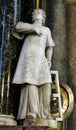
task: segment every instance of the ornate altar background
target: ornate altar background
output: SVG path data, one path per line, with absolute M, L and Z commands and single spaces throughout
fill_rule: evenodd
M 74 93 L 75 98 L 75 102 L 76 102 L 76 81 L 75 77 L 76 73 L 76 49 L 75 51 L 76 45 L 75 46 L 76 36 L 76 0 L 28 0 L 6 0 L 2 1 L 2 0 L 0 2 L 0 19 L 1 17 L 0 26 L 0 74 L 0 89 L 1 93 L 0 98 L 1 99 L 0 104 L 0 112 L 4 114 L 12 114 L 12 112 L 16 118 L 18 108 L 18 104 L 20 92 L 20 89 L 15 89 L 18 88 L 11 84 L 12 79 L 15 69 L 22 44 L 21 42 L 16 39 L 13 38 L 11 34 L 11 30 L 16 23 L 20 20 L 27 22 L 27 21 L 31 23 L 31 12 L 35 9 L 33 8 L 38 8 L 38 4 L 46 13 L 46 25 L 51 29 L 53 38 L 55 43 L 54 53 L 52 61 L 53 62 L 52 67 L 52 69 L 57 70 L 58 70 L 59 74 L 60 80 L 66 83 L 70 86 Z M 58 130 L 76 130 L 76 115 L 75 117 L 76 111 L 76 103 L 75 103 L 75 107 L 72 113 L 69 118 L 58 124 Z

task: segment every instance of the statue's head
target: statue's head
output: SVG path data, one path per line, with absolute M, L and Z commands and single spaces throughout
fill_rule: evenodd
M 45 18 L 46 18 L 45 12 L 41 9 L 35 9 L 33 13 L 32 14 L 32 20 L 35 21 L 38 19 L 41 19 L 42 20 L 42 24 L 46 23 L 45 22 Z

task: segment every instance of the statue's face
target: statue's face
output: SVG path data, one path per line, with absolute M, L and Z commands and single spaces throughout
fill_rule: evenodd
M 34 19 L 35 21 L 38 20 L 42 21 L 43 20 L 43 16 L 41 11 L 39 10 L 37 10 L 34 15 Z

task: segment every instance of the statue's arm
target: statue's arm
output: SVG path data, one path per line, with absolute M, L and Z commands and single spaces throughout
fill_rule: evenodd
M 22 22 L 18 22 L 16 26 L 15 25 L 15 30 L 20 33 L 25 33 L 34 32 L 35 30 L 35 28 L 33 24 L 26 23 Z
M 39 28 L 38 28 L 33 24 L 26 23 L 22 22 L 18 22 L 15 27 L 14 27 L 12 31 L 12 35 L 16 38 L 22 40 L 24 37 L 26 32 L 27 33 L 33 33 L 33 32 L 39 35 L 40 37 L 41 35 L 41 33 Z
M 51 63 L 53 51 L 53 47 L 55 46 L 54 42 L 52 38 L 50 30 L 48 29 L 47 39 L 46 48 L 46 56 L 49 66 L 50 69 L 51 67 Z
M 53 51 L 53 47 L 48 47 L 46 50 L 46 56 L 49 66 L 50 69 L 51 67 L 51 63 Z

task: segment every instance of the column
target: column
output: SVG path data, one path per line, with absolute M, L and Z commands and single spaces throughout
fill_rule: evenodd
M 68 77 L 67 75 L 68 80 L 68 84 L 71 88 L 73 91 L 75 99 L 75 103 L 74 107 L 75 106 L 73 111 L 69 118 L 68 119 L 67 129 L 71 130 L 75 130 L 76 128 L 76 115 L 75 117 L 76 113 L 76 0 L 66 0 L 66 23 L 67 39 L 67 63 L 68 61 L 67 66 L 67 71 Z
M 47 26 L 49 26 L 51 30 L 53 39 L 54 39 L 55 44 L 52 62 L 52 70 L 57 70 L 59 74 L 59 78 L 61 81 L 66 83 L 67 81 L 67 59 L 66 55 L 67 57 L 66 46 L 66 28 L 65 24 L 66 26 L 65 19 L 65 2 L 64 4 L 63 0 L 55 0 L 57 1 L 51 0 L 47 0 L 46 5 L 46 12 L 47 18 L 46 16 L 47 23 L 46 21 Z M 58 130 L 67 130 L 67 121 L 63 121 L 62 123 L 58 123 Z
M 12 61 L 15 57 L 15 43 L 13 38 L 11 34 L 11 31 L 14 26 L 17 22 L 19 18 L 19 2 L 21 1 L 15 0 L 3 0 L 5 1 L 1 1 L 1 38 L 0 55 L 0 63 L 1 61 L 0 68 L 0 125 L 9 125 L 7 126 L 11 125 L 14 126 L 12 125 L 17 125 L 16 121 L 14 120 L 14 116 L 12 114 L 12 107 L 10 97 L 11 93 L 10 92 L 11 86 L 10 82 L 11 84 L 11 79 L 12 75 L 11 71 L 13 66 L 12 65 Z

